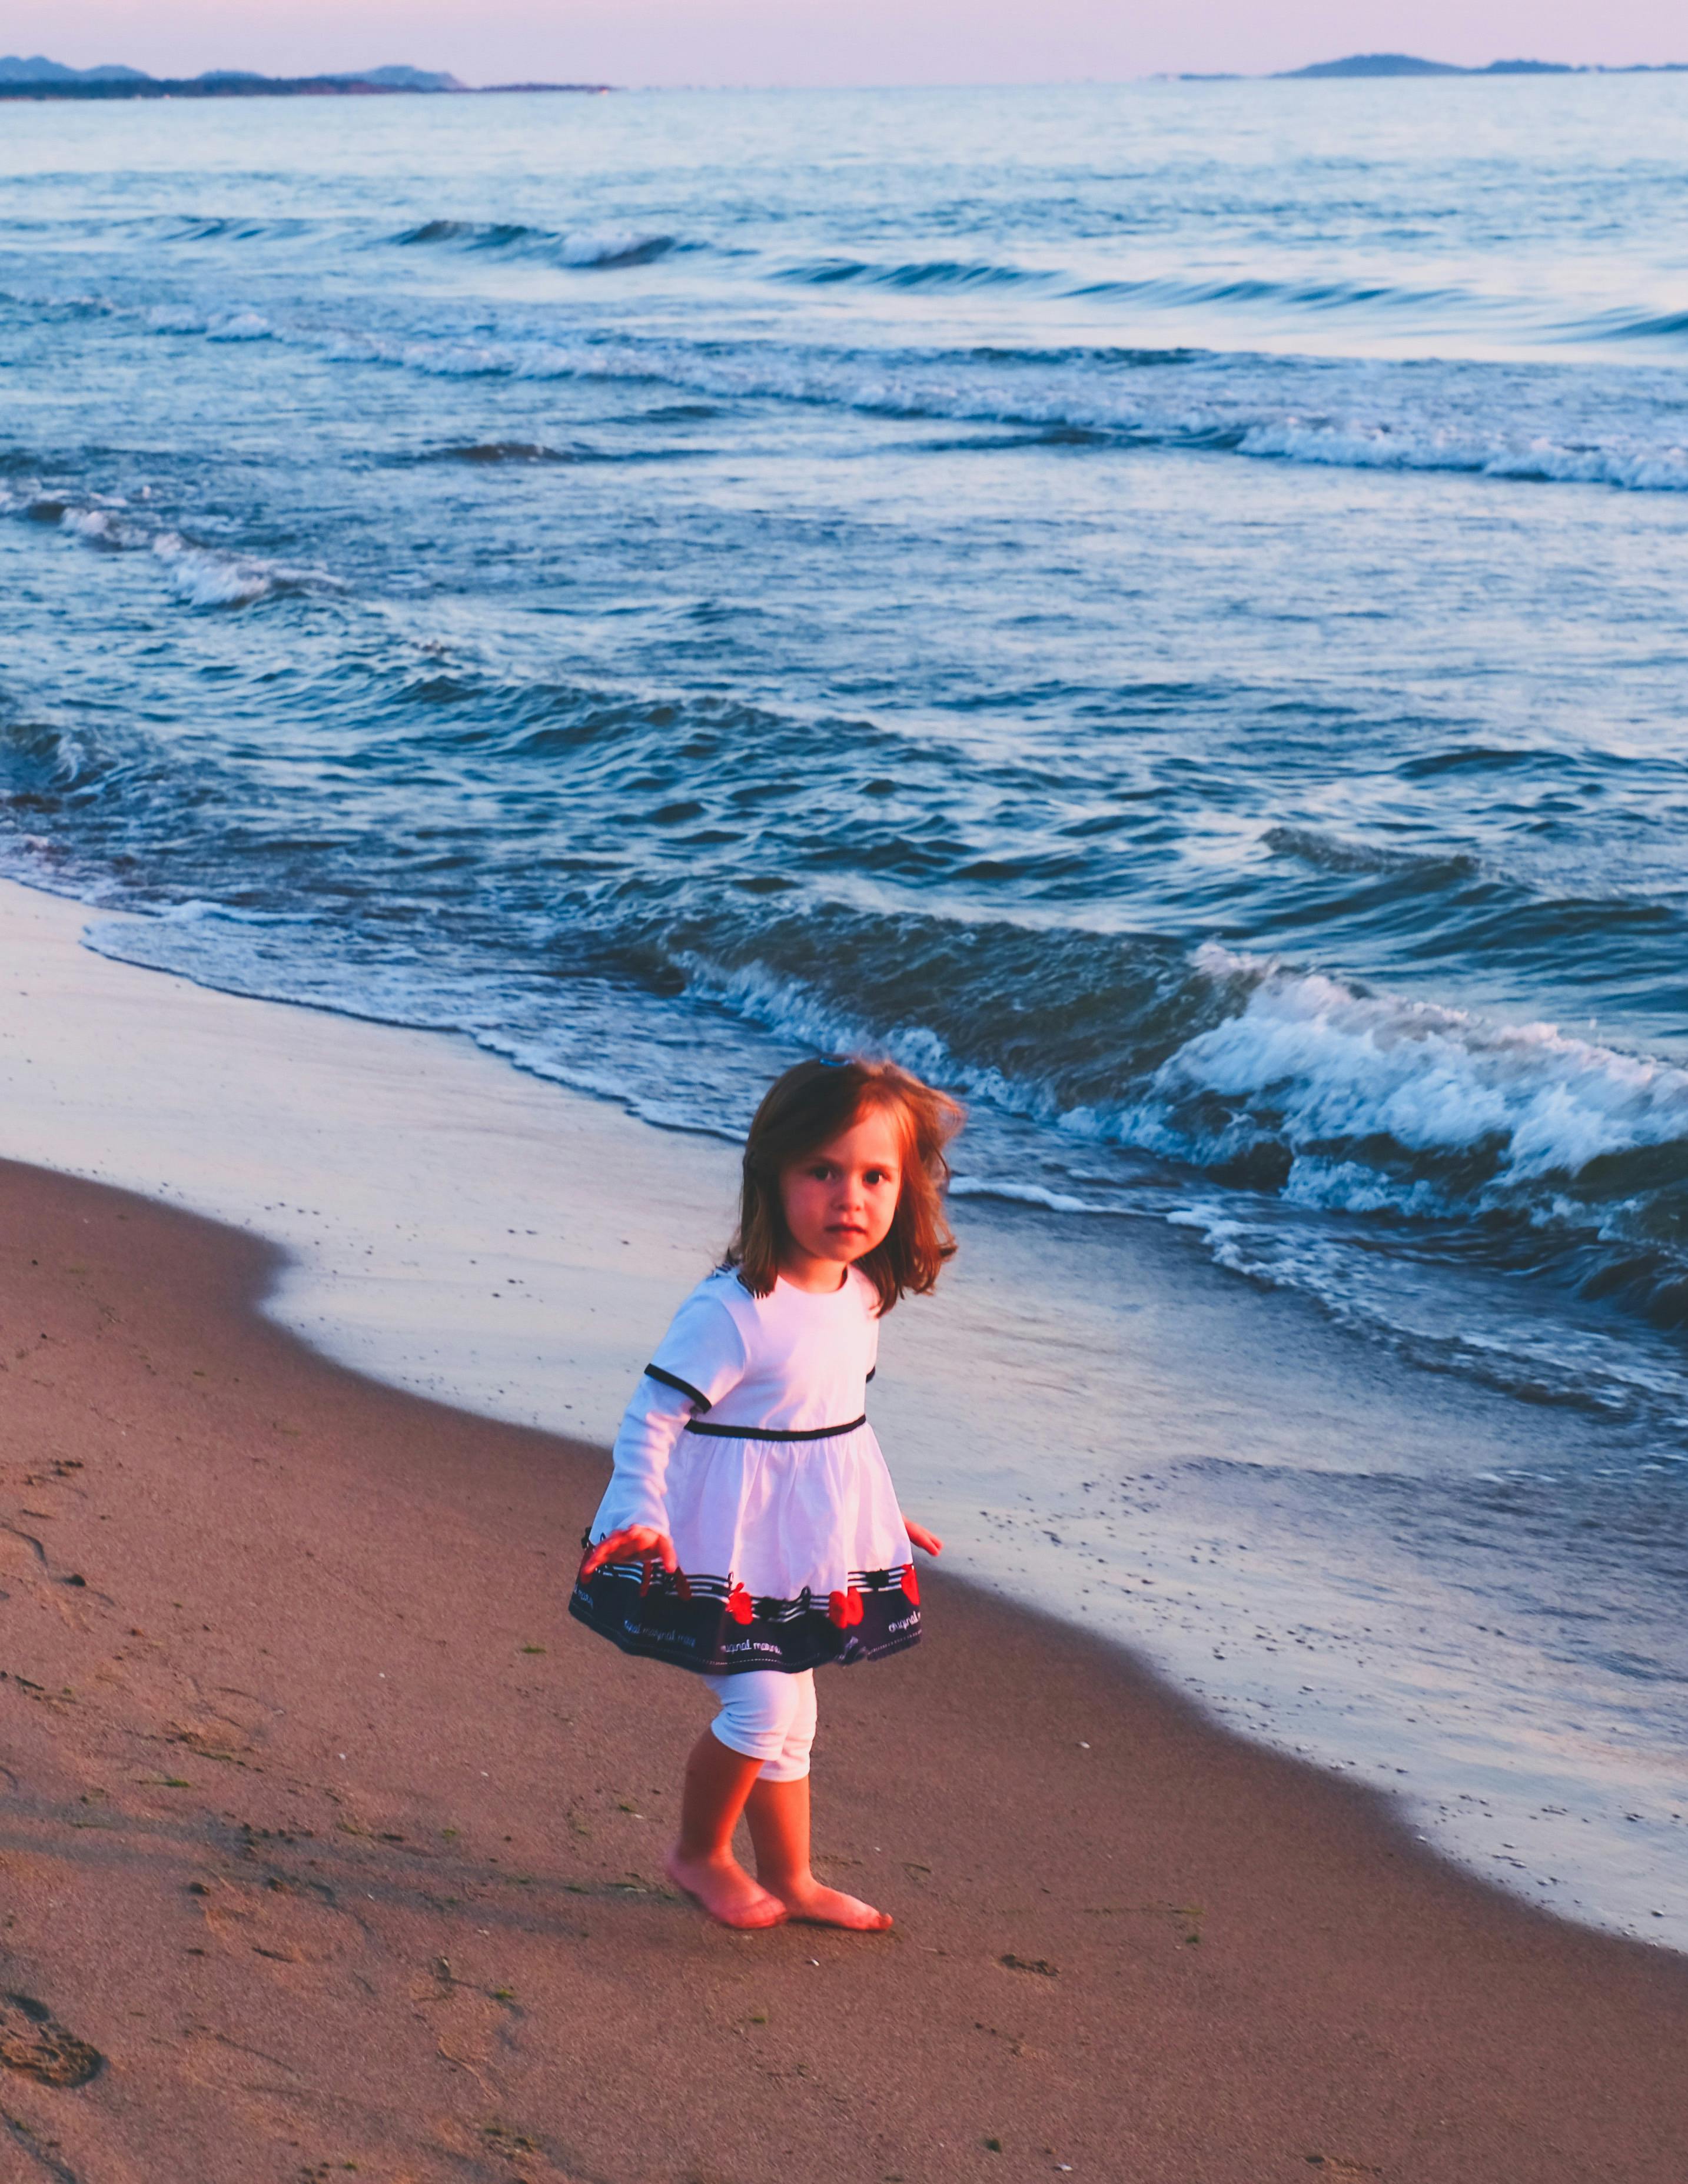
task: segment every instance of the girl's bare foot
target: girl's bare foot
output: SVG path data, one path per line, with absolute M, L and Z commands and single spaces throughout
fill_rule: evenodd
M 894 1925 L 891 1915 L 855 1897 L 819 1884 L 811 1877 L 805 1881 L 783 1886 L 772 1892 L 792 1920 L 835 1926 L 854 1930 L 883 1931 Z
M 752 1878 L 727 1852 L 716 1856 L 688 1857 L 677 1847 L 669 1851 L 664 1864 L 669 1877 L 715 1919 L 731 1927 L 751 1930 L 766 1928 L 783 1922 L 788 1915 L 786 1905 Z

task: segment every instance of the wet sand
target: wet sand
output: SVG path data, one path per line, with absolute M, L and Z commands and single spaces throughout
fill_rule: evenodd
M 887 1903 L 900 1923 L 883 1939 L 789 1928 L 747 1938 L 708 1925 L 660 1879 L 680 1752 L 707 1708 L 683 1674 L 625 1661 L 564 1615 L 574 1542 L 605 1469 L 593 1449 L 432 1404 L 329 1363 L 257 1312 L 278 1261 L 258 1240 L 94 1184 L 11 1164 L 0 1168 L 1 1864 L 6 1903 L 0 1964 L 0 2169 L 81 2184 L 264 2184 L 354 2173 L 390 2184 L 515 2179 L 673 2184 L 1072 2176 L 1256 2184 L 1312 2175 L 1427 2184 L 1678 2184 L 1688 2169 L 1688 1962 L 1558 1922 L 1433 1859 L 1370 1794 L 1227 1736 L 1116 1651 L 952 1580 L 929 1583 L 928 1642 L 910 1657 L 824 1679 L 816 1815 L 829 1877 Z

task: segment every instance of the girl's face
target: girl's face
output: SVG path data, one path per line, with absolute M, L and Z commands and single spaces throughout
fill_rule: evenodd
M 902 1177 L 903 1143 L 894 1117 L 882 1108 L 872 1108 L 840 1134 L 781 1172 L 782 1205 L 791 1246 L 782 1256 L 780 1272 L 799 1287 L 828 1290 L 842 1284 L 844 1268 L 876 1248 L 888 1235 L 897 1210 Z

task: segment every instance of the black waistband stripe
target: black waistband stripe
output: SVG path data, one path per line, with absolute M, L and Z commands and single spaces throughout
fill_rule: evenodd
M 836 1437 L 853 1431 L 866 1423 L 865 1414 L 843 1424 L 831 1424 L 812 1429 L 782 1429 L 737 1425 L 723 1423 L 706 1424 L 696 1419 L 689 1422 L 685 1431 L 697 1435 L 738 1440 L 777 1442 L 802 1442 Z

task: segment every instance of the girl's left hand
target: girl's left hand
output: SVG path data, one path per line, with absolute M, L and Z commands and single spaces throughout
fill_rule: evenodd
M 943 1542 L 936 1535 L 917 1523 L 905 1518 L 905 1525 L 909 1539 L 913 1546 L 930 1555 L 936 1556 L 941 1552 Z

